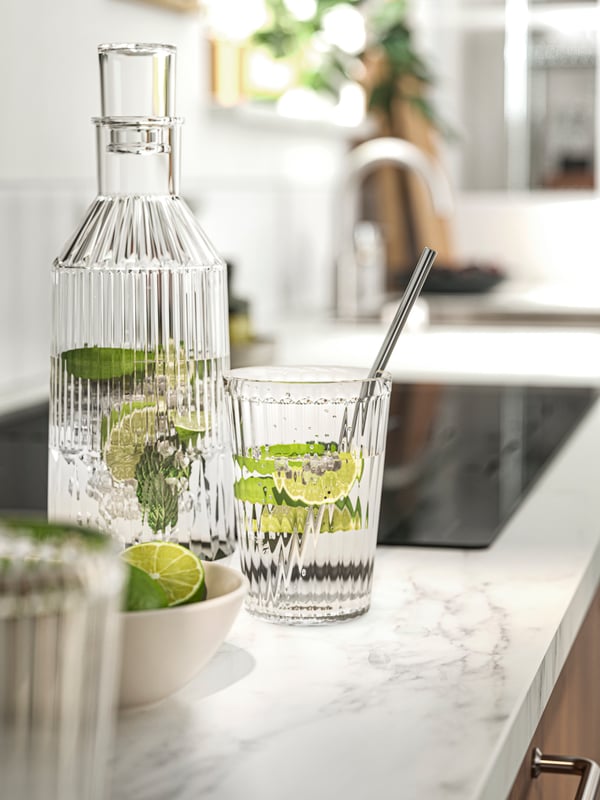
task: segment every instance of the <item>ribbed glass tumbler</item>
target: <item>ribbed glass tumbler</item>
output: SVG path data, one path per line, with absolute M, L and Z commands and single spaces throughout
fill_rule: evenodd
M 113 743 L 121 637 L 121 608 L 125 571 L 110 537 L 81 528 L 24 519 L 0 519 L 0 797 L 24 800 L 106 800 L 107 766 Z
M 257 367 L 233 370 L 226 374 L 226 389 L 233 432 L 234 486 L 236 522 L 242 570 L 250 582 L 245 606 L 252 613 L 270 621 L 297 624 L 315 624 L 359 616 L 369 609 L 381 494 L 391 381 L 389 374 L 369 380 L 366 370 L 336 367 Z

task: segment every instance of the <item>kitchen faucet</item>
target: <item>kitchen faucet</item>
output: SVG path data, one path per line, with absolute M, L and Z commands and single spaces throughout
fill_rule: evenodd
M 441 217 L 450 217 L 453 207 L 453 200 L 449 183 L 443 171 L 420 149 L 409 141 L 392 137 L 381 137 L 361 143 L 348 154 L 341 203 L 341 214 L 339 222 L 340 244 L 336 268 L 336 316 L 354 318 L 361 316 L 363 301 L 359 277 L 360 266 L 357 257 L 355 243 L 355 231 L 360 218 L 360 187 L 364 178 L 377 167 L 391 165 L 411 170 L 421 177 L 428 189 L 434 212 Z M 386 269 L 383 263 L 380 268 Z

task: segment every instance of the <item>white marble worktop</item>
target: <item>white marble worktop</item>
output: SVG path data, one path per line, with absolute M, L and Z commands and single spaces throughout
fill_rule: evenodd
M 421 325 L 417 323 L 402 333 L 391 356 L 388 368 L 396 381 L 446 381 L 454 383 L 501 383 L 539 385 L 600 385 L 600 328 L 596 326 L 580 327 L 541 325 L 473 325 Z M 274 362 L 282 364 L 334 364 L 370 367 L 383 341 L 387 325 L 369 322 L 355 323 L 319 318 L 312 320 L 290 318 L 279 327 Z
M 600 407 L 597 403 L 490 548 L 476 551 L 398 547 L 378 549 L 371 611 L 350 622 L 312 628 L 285 627 L 261 622 L 242 611 L 226 642 L 202 674 L 187 687 L 157 707 L 121 714 L 118 725 L 117 752 L 111 767 L 111 800 L 304 800 L 386 798 L 412 800 L 504 800 L 600 579 L 600 495 L 597 478 L 600 437 Z M 157 641 L 157 669 L 164 654 Z

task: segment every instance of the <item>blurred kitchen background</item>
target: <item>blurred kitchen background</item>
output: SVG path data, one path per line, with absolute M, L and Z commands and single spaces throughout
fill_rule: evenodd
M 452 208 L 440 218 L 427 198 L 389 167 L 366 179 L 359 203 L 369 224 L 362 232 L 371 257 L 384 261 L 386 291 L 397 292 L 422 242 L 441 249 L 438 267 L 449 269 L 447 291 L 429 296 L 441 319 L 461 318 L 479 309 L 533 321 L 541 307 L 555 322 L 600 321 L 598 158 L 598 3 L 544 0 L 348 0 L 85 0 L 3 0 L 1 14 L 0 239 L 3 261 L 0 282 L 0 397 L 3 411 L 38 402 L 48 382 L 49 265 L 95 194 L 95 134 L 90 118 L 100 113 L 96 45 L 109 41 L 163 41 L 178 46 L 178 113 L 184 117 L 182 189 L 216 248 L 234 265 L 233 290 L 251 316 L 252 336 L 276 338 L 289 314 L 330 314 L 335 307 L 335 267 L 340 251 L 340 217 L 350 149 L 381 134 L 411 139 L 445 175 L 452 190 Z M 436 241 L 420 242 L 422 223 Z M 398 82 L 390 67 L 410 73 Z

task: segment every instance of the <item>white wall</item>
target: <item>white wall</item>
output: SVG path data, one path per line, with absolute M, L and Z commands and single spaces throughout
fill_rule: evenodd
M 190 116 L 191 127 L 197 126 L 198 112 L 193 113 L 200 95 L 199 83 L 189 77 L 199 74 L 199 22 L 190 17 L 164 11 L 156 7 L 119 0 L 54 0 L 35 0 L 25 3 L 20 0 L 3 0 L 0 33 L 0 57 L 3 74 L 10 76 L 3 83 L 2 112 L 11 125 L 3 125 L 0 134 L 0 178 L 24 179 L 80 178 L 94 176 L 94 131 L 89 119 L 99 114 L 99 85 L 96 46 L 104 41 L 165 41 L 177 45 L 180 71 L 184 88 L 179 95 L 179 112 Z
M 522 193 L 486 193 L 480 192 L 460 193 L 457 198 L 454 226 L 456 245 L 466 260 L 475 262 L 490 261 L 503 268 L 510 277 L 520 282 L 538 283 L 542 281 L 568 285 L 571 293 L 579 291 L 589 306 L 600 306 L 600 280 L 598 224 L 600 217 L 600 198 L 587 192 L 554 193 L 541 191 Z

